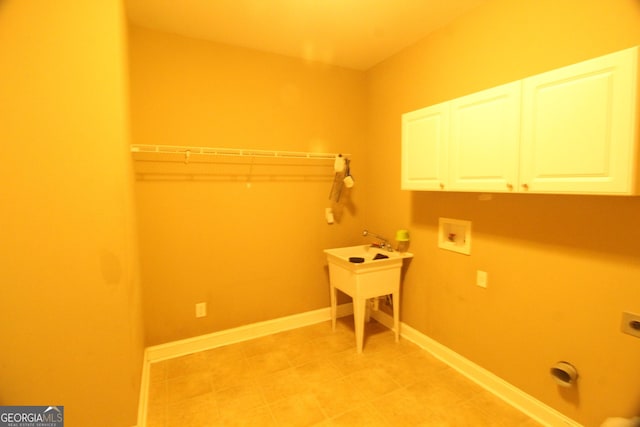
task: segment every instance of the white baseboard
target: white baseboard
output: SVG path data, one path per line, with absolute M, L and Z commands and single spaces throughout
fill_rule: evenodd
M 149 371 L 151 363 L 218 347 L 330 320 L 330 308 L 317 310 L 239 327 L 187 339 L 149 347 L 145 351 L 145 358 L 143 367 L 139 408 L 138 426 L 145 427 L 149 382 Z M 413 328 L 401 322 L 400 327 L 401 336 L 413 342 L 460 373 L 522 412 L 543 425 L 550 427 L 566 426 L 573 427 L 582 427 L 581 425 L 490 372 Z M 371 317 L 392 330 L 394 318 L 381 311 L 371 311 Z M 338 306 L 337 317 L 353 314 L 352 303 Z
M 148 396 L 150 381 L 149 382 L 150 363 L 147 358 L 146 349 L 145 350 L 142 371 L 139 396 L 138 413 L 137 426 L 146 427 L 146 420 L 148 401 Z
M 429 352 L 434 356 L 496 396 L 541 424 L 550 427 L 566 426 L 575 427 L 582 427 L 580 424 L 512 385 L 499 377 L 411 327 L 403 323 L 400 328 L 402 337 L 408 339 Z M 383 312 L 383 316 L 391 317 Z
M 145 349 L 138 414 L 138 426 L 142 427 L 146 426 L 146 419 L 148 396 L 150 364 L 156 362 L 214 348 L 257 338 L 330 320 L 330 307 L 312 311 L 261 322 L 190 338 L 149 347 Z M 337 305 L 337 318 L 354 313 L 352 303 Z
M 145 360 L 155 362 L 235 343 L 253 339 L 272 334 L 330 320 L 330 308 L 325 308 L 312 311 L 242 326 L 208 334 L 149 347 L 145 350 Z M 338 316 L 346 308 L 339 306 Z

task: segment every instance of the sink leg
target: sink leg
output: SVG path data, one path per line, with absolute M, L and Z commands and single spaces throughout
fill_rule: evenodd
M 357 353 L 362 353 L 363 349 L 364 324 L 365 318 L 367 299 L 354 299 L 353 303 L 354 307 L 354 318 L 356 341 L 357 349 Z
M 395 341 L 398 342 L 399 340 L 399 330 L 400 326 L 399 319 L 399 308 L 400 296 L 399 292 L 395 292 L 392 294 L 393 306 L 394 329 L 395 333 Z
M 337 298 L 337 290 L 334 286 L 330 286 L 331 311 L 332 330 L 335 331 L 336 327 L 336 318 L 337 312 L 336 314 Z
M 372 303 L 371 299 L 367 299 L 366 301 L 365 299 L 365 322 L 368 323 L 370 322 L 371 311 L 371 307 Z

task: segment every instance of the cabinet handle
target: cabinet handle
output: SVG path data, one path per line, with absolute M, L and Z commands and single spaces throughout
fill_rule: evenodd
M 528 184 L 524 183 L 526 184 L 522 184 L 522 188 L 525 190 L 529 190 L 529 188 Z
M 508 190 L 513 190 L 513 184 L 509 183 L 507 183 L 506 186 Z
M 444 189 L 445 186 L 443 182 L 440 182 L 439 187 L 440 185 L 440 189 Z

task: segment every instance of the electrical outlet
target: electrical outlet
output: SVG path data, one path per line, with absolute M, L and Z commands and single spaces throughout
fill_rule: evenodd
M 626 312 L 623 312 L 621 329 L 624 333 L 640 338 L 640 315 L 635 314 Z
M 483 288 L 487 288 L 488 284 L 488 276 L 487 272 L 479 270 L 477 270 L 476 285 Z
M 205 317 L 207 314 L 206 306 L 206 302 L 201 302 L 203 303 L 197 303 L 195 306 L 195 317 L 198 318 Z

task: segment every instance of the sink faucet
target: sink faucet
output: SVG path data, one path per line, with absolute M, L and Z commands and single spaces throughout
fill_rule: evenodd
M 377 234 L 371 232 L 365 229 L 362 233 L 363 236 L 367 236 L 369 235 L 374 237 L 380 240 L 380 242 L 376 243 L 372 243 L 371 246 L 387 250 L 388 251 L 392 253 L 393 249 L 391 245 L 387 239 Z

